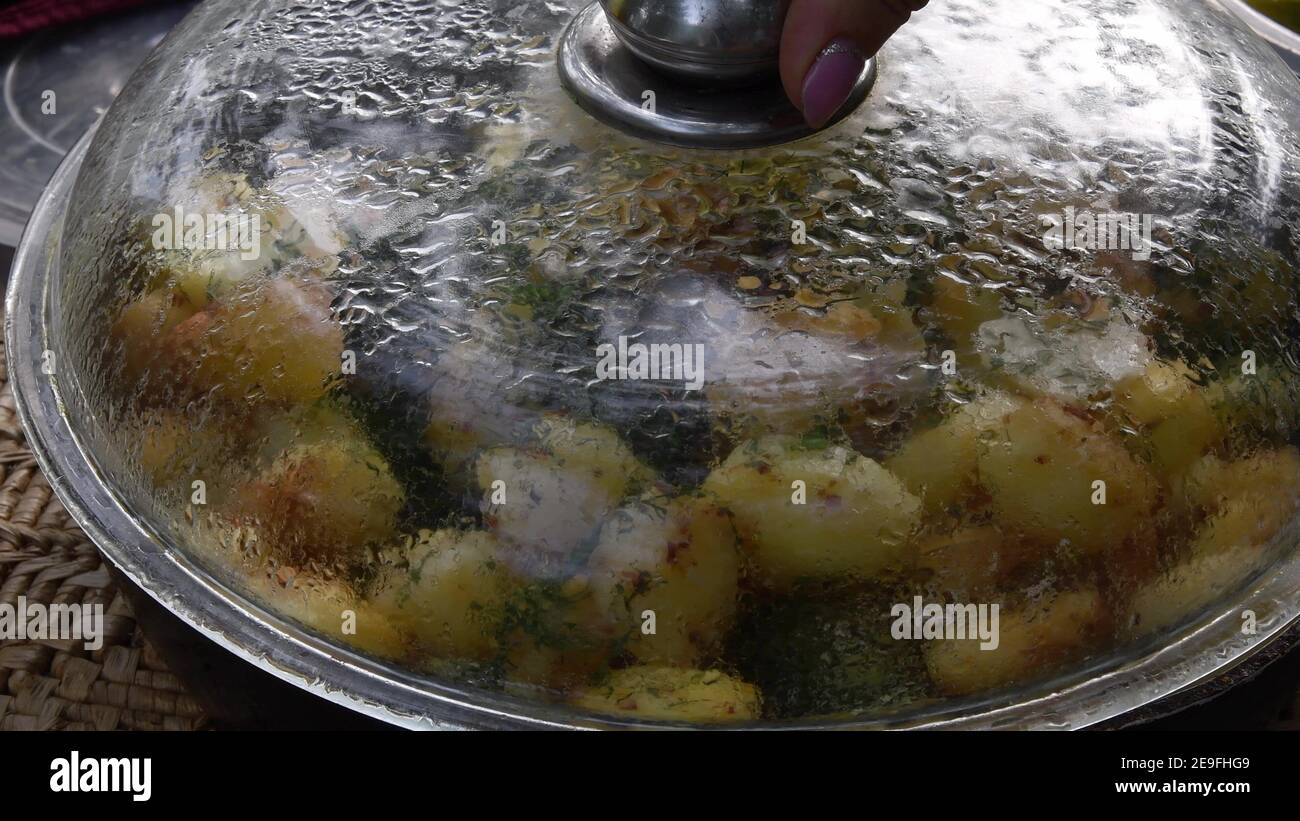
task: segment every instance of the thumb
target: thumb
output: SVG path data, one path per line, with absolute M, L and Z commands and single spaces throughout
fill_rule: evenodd
M 910 17 L 911 13 L 924 7 L 929 0 L 792 0 L 782 35 L 780 59 L 780 74 L 786 93 L 812 126 L 820 127 L 830 120 L 847 100 L 866 62 Z

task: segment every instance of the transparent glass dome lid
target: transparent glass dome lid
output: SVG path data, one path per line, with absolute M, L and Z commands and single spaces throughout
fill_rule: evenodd
M 1290 553 L 1300 485 L 1295 379 L 1297 81 L 1272 52 L 1212 3 L 947 1 L 918 15 L 883 51 L 858 104 L 829 128 L 796 141 L 730 151 L 673 146 L 627 132 L 569 95 L 556 52 L 583 3 L 205 3 L 148 60 L 100 125 L 70 196 L 49 310 L 69 422 L 114 494 L 150 531 L 261 607 L 410 674 L 622 719 L 703 722 L 911 716 L 966 703 L 1014 705 L 1065 677 L 1081 680 L 1224 610 L 1242 587 Z M 663 117 L 717 115 L 697 83 L 648 71 Z

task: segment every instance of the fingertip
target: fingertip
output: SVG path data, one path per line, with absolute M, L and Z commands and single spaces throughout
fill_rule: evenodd
M 842 103 L 850 91 L 841 88 L 844 84 L 843 76 L 852 66 L 844 54 L 852 52 L 860 56 L 863 62 L 877 53 L 880 48 L 910 17 L 911 12 L 925 6 L 927 0 L 792 0 L 782 35 L 780 62 L 780 74 L 783 87 L 790 100 L 805 116 L 814 127 L 821 127 L 836 111 L 824 111 L 843 90 Z
M 803 85 L 808 72 L 820 51 L 833 37 L 825 24 L 828 3 L 824 0 L 792 0 L 782 35 L 780 58 L 780 74 L 783 87 L 787 95 L 796 108 L 803 111 Z

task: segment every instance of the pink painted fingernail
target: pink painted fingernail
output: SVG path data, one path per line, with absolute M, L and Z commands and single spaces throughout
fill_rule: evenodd
M 815 128 L 821 128 L 835 115 L 848 99 L 866 63 L 866 56 L 853 40 L 845 37 L 835 39 L 822 51 L 805 76 L 803 88 L 803 113 L 809 124 Z

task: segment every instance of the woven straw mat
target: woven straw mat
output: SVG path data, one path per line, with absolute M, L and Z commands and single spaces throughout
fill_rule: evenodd
M 9 385 L 3 345 L 0 341 L 0 603 L 16 607 L 20 595 L 29 603 L 104 605 L 104 641 L 98 650 L 86 651 L 81 640 L 18 641 L 0 639 L 0 730 L 95 730 L 138 729 L 196 730 L 205 724 L 201 710 L 143 636 L 123 595 L 116 589 L 97 550 L 71 520 L 39 470 L 20 427 Z

